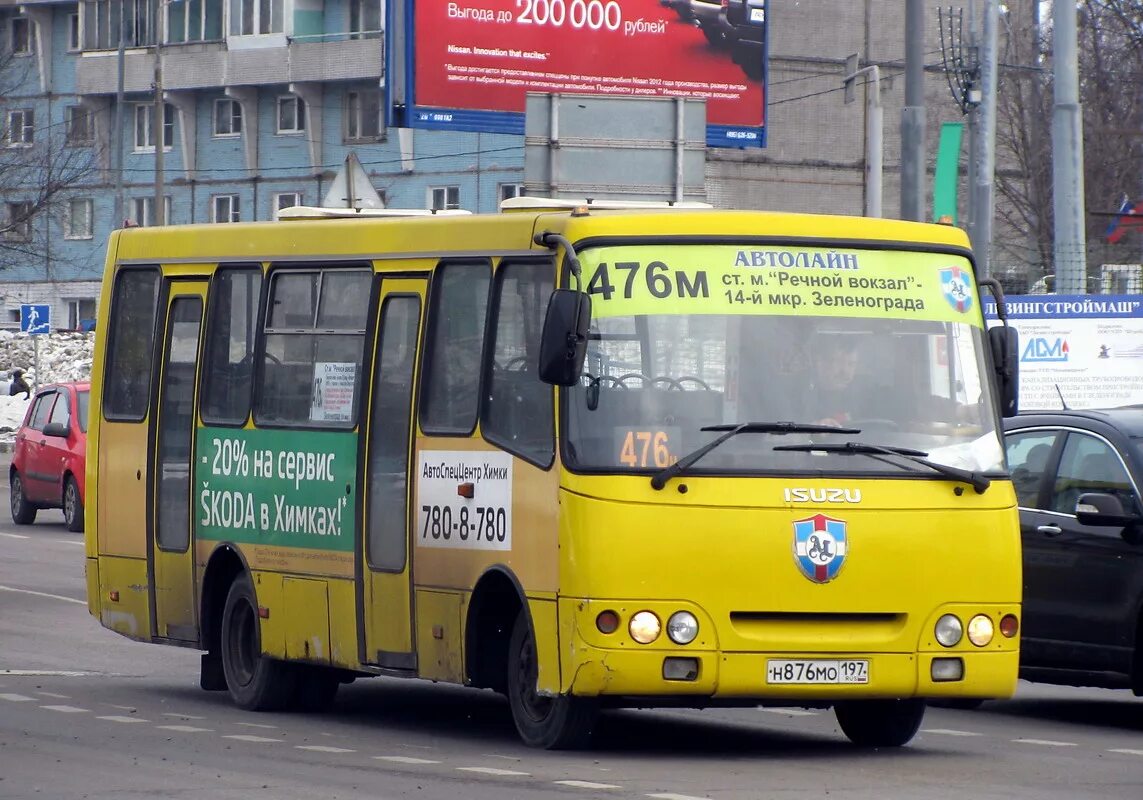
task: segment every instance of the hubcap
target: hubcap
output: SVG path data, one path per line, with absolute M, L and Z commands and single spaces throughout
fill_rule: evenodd
M 65 514 L 69 520 L 74 519 L 77 508 L 77 491 L 73 483 L 69 483 L 65 495 Z
M 11 500 L 11 506 L 14 513 L 19 513 L 23 504 L 22 489 L 22 483 L 20 477 L 16 476 L 12 478 L 10 498 Z

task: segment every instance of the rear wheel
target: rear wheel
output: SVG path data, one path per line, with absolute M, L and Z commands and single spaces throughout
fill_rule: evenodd
M 81 532 L 84 528 L 84 509 L 77 482 L 71 476 L 66 479 L 63 497 L 63 511 L 67 530 L 74 532 Z
M 538 665 L 534 637 L 526 615 L 522 610 L 516 619 L 509 643 L 508 666 L 508 697 L 514 722 L 523 741 L 529 746 L 550 749 L 572 749 L 584 746 L 590 739 L 598 711 L 597 705 L 592 699 L 563 695 L 549 697 L 541 696 L 537 691 Z
M 17 524 L 24 525 L 33 523 L 37 515 L 37 508 L 29 502 L 24 493 L 24 488 L 21 476 L 17 472 L 13 472 L 10 479 L 10 504 L 12 520 Z
M 835 715 L 842 730 L 853 743 L 861 747 L 897 747 L 907 744 L 918 731 L 924 715 L 925 705 L 923 700 L 915 699 L 877 700 L 840 702 L 835 707 Z
M 262 655 L 256 600 L 249 576 L 242 575 L 233 582 L 228 593 L 223 612 L 221 630 L 221 660 L 228 690 L 236 705 L 244 709 L 256 711 L 277 710 L 285 707 L 292 698 L 296 683 L 296 673 L 290 669 L 290 665 Z

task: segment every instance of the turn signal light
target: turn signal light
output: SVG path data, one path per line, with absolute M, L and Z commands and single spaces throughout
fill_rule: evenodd
M 617 613 L 611 610 L 606 610 L 599 613 L 596 620 L 597 629 L 602 633 L 607 634 L 613 633 L 618 629 L 620 621 Z
M 1017 634 L 1019 630 L 1018 618 L 1013 614 L 1007 614 L 1000 621 L 999 629 L 1002 635 L 1007 638 L 1014 638 Z

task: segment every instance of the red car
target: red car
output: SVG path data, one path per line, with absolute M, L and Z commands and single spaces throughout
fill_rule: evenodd
M 84 525 L 85 471 L 89 398 L 89 385 L 86 381 L 46 385 L 37 390 L 30 404 L 22 425 L 17 431 L 10 470 L 11 514 L 16 524 L 29 524 L 35 521 L 39 508 L 62 508 L 68 530 L 82 532 Z

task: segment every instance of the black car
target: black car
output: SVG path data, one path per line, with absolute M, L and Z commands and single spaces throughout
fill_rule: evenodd
M 1029 679 L 1059 684 L 1133 688 L 1136 695 L 1143 695 L 1143 507 L 1140 490 L 1143 485 L 1143 405 L 1105 410 L 1070 410 L 1023 413 L 1004 420 L 1007 457 L 1018 500 L 1022 539 L 1024 585 L 1021 675 Z

